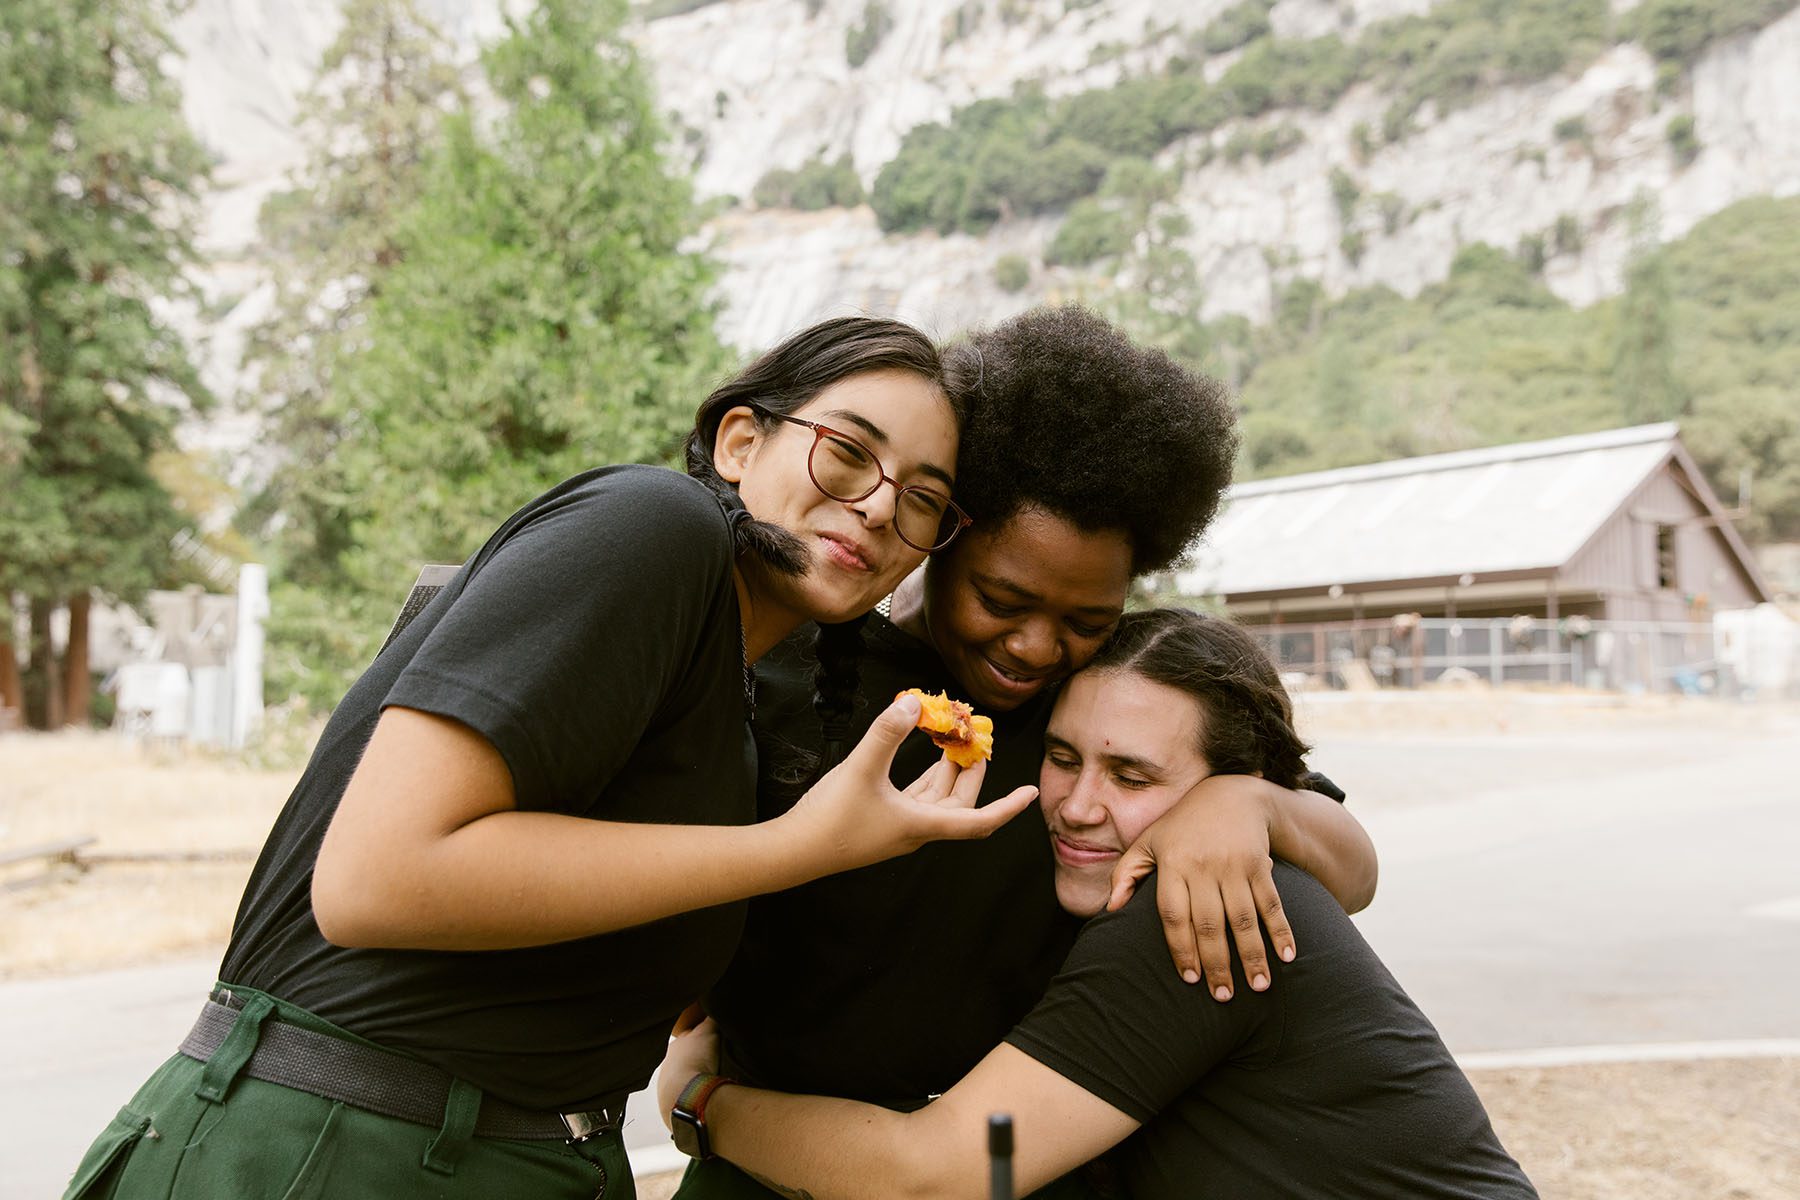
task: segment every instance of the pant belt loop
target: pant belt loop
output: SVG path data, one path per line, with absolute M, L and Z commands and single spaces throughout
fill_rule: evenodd
M 258 1043 L 262 1023 L 274 1010 L 274 1002 L 265 995 L 252 995 L 239 1012 L 230 1030 L 223 1041 L 208 1059 L 195 1092 L 196 1097 L 212 1103 L 222 1103 L 236 1079 L 252 1056 Z
M 442 1128 L 424 1152 L 423 1167 L 441 1175 L 453 1175 L 473 1136 L 482 1103 L 483 1094 L 480 1088 L 460 1078 L 451 1081 Z

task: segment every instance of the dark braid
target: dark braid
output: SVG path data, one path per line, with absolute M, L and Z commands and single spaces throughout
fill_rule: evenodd
M 756 519 L 744 505 L 735 487 L 716 472 L 709 453 L 701 454 L 691 439 L 686 448 L 686 473 L 707 486 L 723 508 L 731 524 L 735 555 L 752 558 L 775 574 L 793 577 L 801 576 L 807 568 L 806 546 L 799 537 L 781 525 Z
M 1088 669 L 1125 671 L 1190 694 L 1201 707 L 1201 753 L 1214 774 L 1258 774 L 1283 788 L 1298 789 L 1309 785 L 1305 756 L 1310 749 L 1294 729 L 1291 703 L 1276 671 L 1259 644 L 1229 620 L 1176 607 L 1128 613 Z

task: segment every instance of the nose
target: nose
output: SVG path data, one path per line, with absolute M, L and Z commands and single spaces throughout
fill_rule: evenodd
M 1052 621 L 1042 617 L 1033 617 L 1023 621 L 1010 630 L 1002 640 L 1002 646 L 1015 663 L 1032 671 L 1040 671 L 1056 665 L 1061 658 L 1062 650 Z
M 1104 824 L 1110 812 L 1105 805 L 1101 779 L 1098 770 L 1090 765 L 1084 765 L 1074 782 L 1073 786 L 1058 808 L 1058 815 L 1063 824 L 1072 828 L 1089 828 Z
M 893 524 L 898 496 L 898 486 L 884 478 L 872 493 L 859 501 L 849 502 L 849 507 L 859 515 L 868 528 L 881 528 Z

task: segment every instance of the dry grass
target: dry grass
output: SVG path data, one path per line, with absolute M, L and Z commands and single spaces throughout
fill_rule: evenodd
M 71 732 L 52 736 L 0 734 L 0 849 L 24 848 L 72 837 L 95 836 L 94 852 L 235 851 L 246 855 L 260 847 L 299 770 L 256 770 L 208 755 L 149 750 L 106 735 Z M 65 866 L 48 872 L 40 861 L 0 868 L 0 886 L 22 885 L 0 894 L 0 977 L 86 970 L 139 963 L 222 948 L 251 863 L 245 861 L 98 865 L 83 874 Z

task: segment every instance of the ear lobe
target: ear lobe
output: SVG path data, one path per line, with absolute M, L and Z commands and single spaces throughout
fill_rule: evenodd
M 712 457 L 715 470 L 726 481 L 735 484 L 742 483 L 749 461 L 760 436 L 754 411 L 747 406 L 737 406 L 727 411 L 722 418 L 715 437 Z

